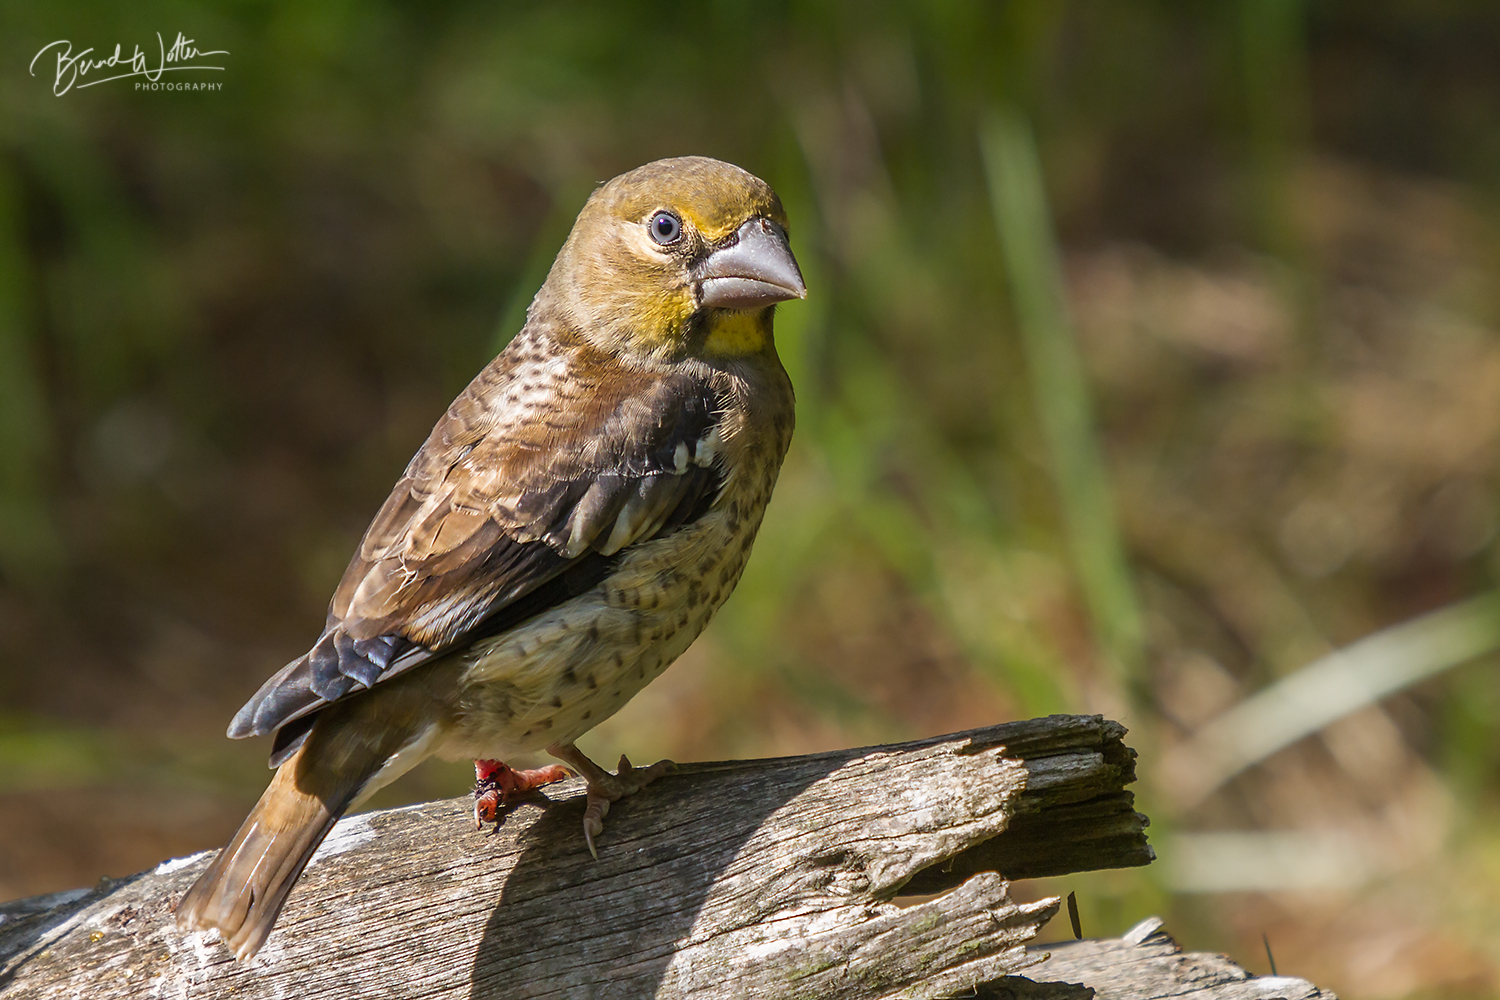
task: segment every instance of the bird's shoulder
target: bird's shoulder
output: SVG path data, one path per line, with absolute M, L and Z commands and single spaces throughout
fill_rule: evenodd
M 410 616 L 423 583 L 463 567 L 490 585 L 509 581 L 491 559 L 475 559 L 498 543 L 526 546 L 537 544 L 564 561 L 577 558 L 588 548 L 613 552 L 636 538 L 617 535 L 612 524 L 632 501 L 676 499 L 694 469 L 711 470 L 715 425 L 733 395 L 714 374 L 690 369 L 642 370 L 624 364 L 567 333 L 529 326 L 521 338 L 473 380 L 437 423 L 370 526 L 331 605 L 333 613 L 355 631 L 378 631 L 394 617 Z M 385 564 L 395 572 L 397 587 L 370 587 L 372 571 Z M 639 535 L 624 524 L 624 536 Z

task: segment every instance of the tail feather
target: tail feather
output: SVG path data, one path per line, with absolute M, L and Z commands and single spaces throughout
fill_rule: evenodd
M 430 753 L 449 716 L 448 702 L 467 664 L 455 657 L 380 685 L 370 691 L 320 708 L 311 727 L 280 746 L 278 753 L 290 753 L 234 837 L 183 898 L 177 909 L 178 924 L 185 929 L 219 929 L 226 944 L 243 960 L 255 954 L 264 943 L 292 887 L 339 817 L 369 794 L 406 771 Z
M 268 788 L 229 843 L 188 892 L 177 908 L 177 922 L 183 929 L 219 929 L 226 944 L 243 960 L 252 956 L 263 946 L 291 889 L 316 850 L 352 800 L 363 780 L 328 800 L 299 788 L 295 773 L 302 756 L 300 752 L 281 765 Z

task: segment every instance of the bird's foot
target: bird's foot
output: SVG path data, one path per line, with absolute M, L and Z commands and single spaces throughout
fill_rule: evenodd
M 629 794 L 633 794 L 670 770 L 674 766 L 671 760 L 662 760 L 644 768 L 635 768 L 625 755 L 621 755 L 616 774 L 611 774 L 600 767 L 570 744 L 548 746 L 548 752 L 571 765 L 587 782 L 587 801 L 583 822 L 586 843 L 592 856 L 597 860 L 598 856 L 594 838 L 603 831 L 603 821 L 612 803 Z
M 494 823 L 497 830 L 503 815 L 501 810 L 504 806 L 513 804 L 527 793 L 542 786 L 573 776 L 573 772 L 561 765 L 549 765 L 541 768 L 516 770 L 500 760 L 474 760 L 476 777 L 474 810 L 477 828 L 482 829 L 485 823 Z

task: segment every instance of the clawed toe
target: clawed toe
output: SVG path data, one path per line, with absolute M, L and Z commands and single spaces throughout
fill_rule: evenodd
M 611 799 L 592 789 L 588 793 L 585 813 L 583 819 L 583 825 L 586 844 L 592 857 L 597 861 L 599 855 L 593 838 L 603 831 L 603 819 L 607 814 L 611 805 Z
M 671 770 L 674 766 L 672 761 L 664 759 L 644 768 L 635 768 L 625 754 L 621 754 L 617 770 L 616 779 L 621 789 L 621 794 L 632 794 Z
M 603 822 L 612 803 L 629 794 L 633 794 L 669 771 L 675 765 L 669 760 L 659 761 L 645 768 L 635 768 L 623 753 L 615 775 L 604 771 L 572 746 L 548 748 L 550 752 L 576 767 L 588 782 L 586 806 L 583 821 L 585 841 L 591 855 L 597 861 L 598 855 L 595 839 L 603 830 Z
M 670 770 L 674 764 L 664 759 L 644 768 L 635 768 L 626 755 L 621 755 L 616 774 L 606 772 L 570 745 L 549 748 L 550 752 L 572 765 L 587 780 L 587 798 L 583 823 L 585 840 L 591 855 L 597 860 L 598 854 L 595 839 L 603 830 L 603 823 L 612 803 L 627 795 L 635 793 Z M 477 829 L 492 823 L 497 831 L 505 815 L 505 807 L 515 804 L 529 792 L 544 785 L 572 776 L 574 771 L 560 765 L 518 771 L 499 760 L 475 760 L 476 778 L 474 812 Z
M 492 823 L 497 832 L 501 818 L 501 798 L 498 792 L 493 789 L 482 790 L 476 786 L 475 792 L 474 813 L 477 829 L 482 830 L 487 823 Z
M 503 807 L 521 800 L 530 792 L 545 785 L 574 776 L 572 771 L 560 765 L 549 765 L 541 768 L 517 770 L 499 760 L 475 760 L 476 779 L 474 812 L 477 828 L 482 829 L 486 823 L 493 823 L 496 831 L 504 817 Z

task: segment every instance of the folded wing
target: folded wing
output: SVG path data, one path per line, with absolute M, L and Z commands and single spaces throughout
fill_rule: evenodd
M 497 634 L 599 584 L 624 548 L 674 529 L 706 512 L 722 486 L 717 452 L 721 407 L 712 378 L 626 371 L 583 344 L 549 352 L 536 347 L 535 331 L 526 331 L 453 402 L 371 523 L 334 596 L 325 632 L 309 652 L 274 675 L 237 714 L 228 732 L 234 738 L 278 732 L 272 765 L 297 747 L 320 707 L 356 691 L 363 690 L 483 636 Z

